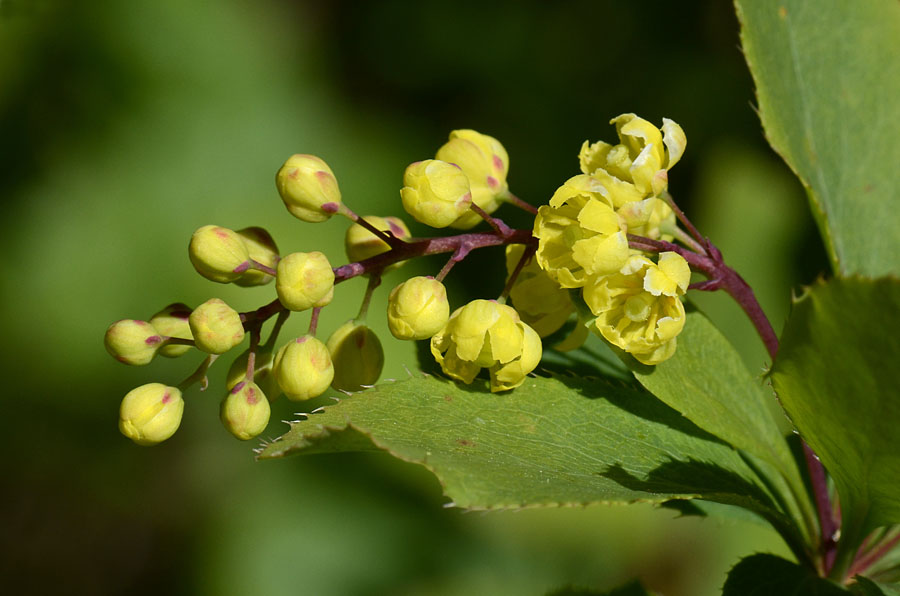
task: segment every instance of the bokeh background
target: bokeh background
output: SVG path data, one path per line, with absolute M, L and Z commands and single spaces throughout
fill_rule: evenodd
M 272 287 L 246 290 L 212 284 L 193 273 L 185 251 L 192 230 L 209 222 L 234 228 L 260 224 L 270 230 L 284 252 L 318 249 L 340 259 L 344 222 L 307 225 L 288 216 L 274 189 L 273 172 L 294 152 L 318 153 L 334 168 L 347 202 L 360 213 L 401 214 L 397 191 L 407 163 L 431 156 L 452 128 L 473 128 L 500 138 L 511 155 L 510 185 L 515 194 L 538 204 L 576 170 L 581 141 L 615 138 L 608 119 L 631 110 L 657 123 L 665 115 L 683 124 L 689 149 L 670 177 L 670 190 L 756 290 L 778 329 L 788 314 L 791 291 L 827 267 L 799 185 L 765 143 L 754 109 L 752 82 L 740 53 L 737 22 L 728 3 L 710 0 L 689 3 L 515 0 L 488 2 L 158 0 L 153 2 L 0 0 L 0 239 L 6 267 L 1 281 L 4 330 L 2 413 L 3 458 L 0 497 L 0 576 L 8 593 L 409 595 L 538 594 L 569 584 L 606 589 L 636 576 L 667 595 L 713 595 L 738 557 L 760 550 L 787 553 L 775 534 L 756 524 L 683 517 L 649 507 L 558 509 L 482 514 L 445 508 L 439 483 L 423 469 L 372 453 L 254 462 L 251 444 L 233 440 L 216 419 L 224 372 L 214 368 L 209 392 L 189 391 L 183 425 L 174 438 L 153 449 L 136 447 L 117 433 L 118 400 L 132 387 L 155 380 L 176 383 L 197 366 L 197 355 L 137 368 L 122 367 L 106 355 L 101 340 L 107 324 L 121 318 L 146 318 L 173 300 L 195 305 L 215 295 L 246 311 L 272 298 Z M 497 294 L 502 286 L 501 254 L 476 254 L 450 275 L 452 300 Z M 724 296 L 702 295 L 696 300 L 733 339 L 753 371 L 762 371 L 766 353 L 737 309 Z M 414 348 L 390 338 L 381 315 L 387 289 L 407 275 L 438 271 L 440 260 L 408 266 L 387 279 L 371 310 L 387 352 L 386 377 L 403 377 L 415 364 Z M 363 281 L 341 285 L 320 326 L 327 333 L 356 312 Z M 264 437 L 276 438 L 300 406 L 280 400 Z M 500 211 L 508 222 L 529 226 L 520 213 Z M 300 334 L 308 319 L 294 316 L 287 329 Z

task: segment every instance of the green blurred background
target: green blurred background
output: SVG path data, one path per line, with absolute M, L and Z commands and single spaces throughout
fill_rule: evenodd
M 272 287 L 245 290 L 213 284 L 194 274 L 184 250 L 192 230 L 209 222 L 234 228 L 260 224 L 271 231 L 283 252 L 317 249 L 340 258 L 343 221 L 312 226 L 289 217 L 274 190 L 273 173 L 291 152 L 317 153 L 336 171 L 346 201 L 360 213 L 399 214 L 398 188 L 407 163 L 431 156 L 452 128 L 474 128 L 502 139 L 511 157 L 510 186 L 516 194 L 537 204 L 576 171 L 581 141 L 615 138 L 608 118 L 631 110 L 657 123 L 665 115 L 682 124 L 689 138 L 687 155 L 669 177 L 673 195 L 755 288 L 778 329 L 787 315 L 791 289 L 812 280 L 826 265 L 799 185 L 765 143 L 753 107 L 752 83 L 738 48 L 737 23 L 728 3 L 710 0 L 691 3 L 567 1 L 431 2 L 276 1 L 156 2 L 0 0 L 0 186 L 3 254 L 2 301 L 7 342 L 3 357 L 3 470 L 0 497 L 0 574 L 9 593 L 410 595 L 537 594 L 568 584 L 606 589 L 635 576 L 668 595 L 714 594 L 737 557 L 760 550 L 787 553 L 777 537 L 763 526 L 687 518 L 647 507 L 534 510 L 485 514 L 446 509 L 438 482 L 422 469 L 373 454 L 253 462 L 253 445 L 232 440 L 216 419 L 223 372 L 214 368 L 210 392 L 189 391 L 183 427 L 171 440 L 153 449 L 135 447 L 116 430 L 118 400 L 132 387 L 149 381 L 177 382 L 197 366 L 197 355 L 135 369 L 116 364 L 104 351 L 101 338 L 108 323 L 121 318 L 146 318 L 173 300 L 195 305 L 215 295 L 246 311 L 272 299 Z M 696 300 L 730 334 L 754 373 L 765 365 L 765 351 L 740 313 L 724 296 L 702 295 Z M 450 276 L 452 301 L 499 293 L 501 282 L 479 272 L 502 274 L 500 252 L 474 256 Z M 386 377 L 403 377 L 415 364 L 414 349 L 385 333 L 383 287 L 371 311 L 387 352 Z M 355 313 L 364 285 L 356 280 L 340 287 L 320 326 L 326 334 Z M 264 437 L 276 438 L 300 406 L 280 400 Z M 414 272 L 437 272 L 441 260 L 409 266 L 385 280 L 387 288 Z M 292 318 L 287 331 L 299 333 L 308 317 Z M 500 212 L 509 222 L 528 226 L 520 213 Z

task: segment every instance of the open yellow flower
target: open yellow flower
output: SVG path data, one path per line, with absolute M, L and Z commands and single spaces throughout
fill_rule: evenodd
M 490 386 L 492 392 L 505 391 L 519 386 L 540 361 L 542 353 L 540 337 L 531 327 L 522 322 L 518 314 L 513 308 L 491 300 L 474 300 L 454 312 L 443 329 L 431 339 L 431 352 L 446 374 L 456 380 L 470 384 L 482 368 L 488 368 L 491 377 Z
M 589 278 L 616 272 L 623 266 L 632 252 L 628 245 L 625 221 L 614 211 L 609 189 L 600 181 L 588 175 L 580 175 L 572 178 L 558 189 L 547 205 L 540 207 L 534 226 L 534 234 L 539 240 L 536 258 L 542 269 L 561 286 L 565 288 L 582 287 Z
M 658 196 L 666 189 L 668 180 L 667 173 L 680 159 L 686 147 L 686 137 L 680 126 L 672 120 L 663 117 L 663 126 L 659 128 L 632 113 L 627 113 L 612 119 L 610 123 L 615 124 L 620 143 L 613 145 L 601 141 L 591 144 L 586 141 L 583 145 L 579 156 L 582 172 L 592 174 L 602 170 L 621 180 L 633 183 L 643 197 Z
M 631 257 L 619 273 L 598 278 L 585 287 L 583 295 L 586 303 L 596 317 L 594 324 L 597 332 L 612 344 L 632 354 L 636 359 L 645 364 L 657 364 L 672 356 L 676 346 L 676 337 L 682 330 L 685 320 L 684 307 L 679 297 L 686 291 L 690 278 L 690 270 L 684 258 L 672 251 L 660 254 L 659 265 L 639 255 Z

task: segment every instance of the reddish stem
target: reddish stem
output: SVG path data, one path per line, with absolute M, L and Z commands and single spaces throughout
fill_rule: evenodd
M 507 194 L 504 198 L 506 201 L 534 215 L 538 214 L 538 208 L 523 200 L 516 196 L 511 193 L 507 193 Z
M 885 541 L 878 547 L 867 555 L 860 557 L 850 568 L 847 575 L 850 577 L 861 574 L 887 554 L 900 542 L 900 531 L 896 535 Z
M 672 243 L 628 234 L 629 243 L 632 248 L 654 252 L 673 251 L 683 256 L 692 268 L 700 271 L 709 277 L 708 281 L 692 285 L 694 289 L 707 290 L 724 289 L 739 305 L 751 321 L 764 344 L 770 357 L 774 361 L 778 351 L 779 343 L 776 333 L 758 302 L 752 289 L 737 272 L 725 264 L 721 251 L 707 239 L 702 237 L 669 197 L 668 202 L 678 216 L 705 247 L 707 254 L 703 255 Z M 821 535 L 821 551 L 825 575 L 830 571 L 837 553 L 836 537 L 838 526 L 832 511 L 824 467 L 810 447 L 803 440 L 803 449 L 819 520 Z
M 481 217 L 500 235 L 505 238 L 511 234 L 513 230 L 506 225 L 502 220 L 493 217 L 480 207 L 474 203 L 470 203 L 470 209 Z
M 536 246 L 527 246 L 524 251 L 515 268 L 510 275 L 503 290 L 500 295 L 499 299 L 504 300 L 507 298 L 516 280 L 527 263 L 532 257 L 536 249 Z

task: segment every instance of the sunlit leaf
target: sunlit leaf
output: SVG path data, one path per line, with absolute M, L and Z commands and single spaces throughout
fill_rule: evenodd
M 760 116 L 769 142 L 801 179 L 808 192 L 811 205 L 836 272 L 843 275 L 859 273 L 875 276 L 900 272 L 900 209 L 900 180 L 894 171 L 900 159 L 896 128 L 900 118 L 900 4 L 894 0 L 869 0 L 862 2 L 809 2 L 805 0 L 737 0 L 743 49 L 756 85 Z

